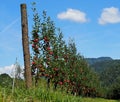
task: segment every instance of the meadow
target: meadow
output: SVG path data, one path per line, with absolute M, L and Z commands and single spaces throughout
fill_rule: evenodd
M 45 81 L 42 80 L 42 82 L 44 82 L 44 83 L 39 83 L 40 84 L 36 87 L 32 87 L 31 89 L 25 90 L 27 89 L 23 86 L 15 87 L 14 90 L 10 89 L 11 88 L 6 88 L 0 87 L 0 102 L 120 102 L 117 100 L 111 100 L 100 98 L 92 98 L 88 97 L 76 96 L 70 94 L 66 94 L 63 90 L 62 92 L 59 88 L 57 91 L 53 91 L 53 89 L 47 89 L 45 85 L 45 83 Z

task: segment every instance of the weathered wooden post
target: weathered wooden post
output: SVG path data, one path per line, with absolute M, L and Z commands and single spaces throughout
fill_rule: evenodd
M 28 22 L 27 15 L 26 4 L 22 4 L 20 5 L 21 7 L 21 20 L 22 34 L 22 39 L 23 53 L 24 61 L 25 75 L 26 87 L 28 88 L 32 87 L 32 78 L 30 64 L 30 55 L 29 46 L 28 31 Z

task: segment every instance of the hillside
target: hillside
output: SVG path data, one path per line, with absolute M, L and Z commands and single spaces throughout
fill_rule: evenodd
M 109 61 L 114 60 L 110 57 L 100 57 L 96 58 L 86 58 L 87 62 L 91 65 L 95 64 L 96 63 L 105 61 Z
M 104 89 L 104 90 L 103 94 L 104 92 L 107 96 L 104 97 L 110 98 L 119 99 L 120 95 L 120 60 L 115 60 L 109 57 L 101 57 L 99 58 L 88 58 L 86 59 L 90 67 L 98 73 L 101 85 Z
M 108 68 L 114 68 L 118 66 L 119 66 L 120 60 L 115 60 L 109 57 L 100 57 L 98 58 L 86 58 L 86 60 L 92 69 L 93 69 L 97 72 L 99 73 L 103 71 Z
M 120 76 L 119 77 L 120 73 L 120 60 L 115 60 L 109 57 L 100 57 L 98 58 L 88 58 L 86 59 L 88 63 L 93 70 L 98 73 L 102 82 L 104 82 L 105 86 L 111 85 L 112 84 L 116 82 L 116 81 Z

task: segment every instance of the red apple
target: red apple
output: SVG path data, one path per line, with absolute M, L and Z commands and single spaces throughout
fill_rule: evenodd
M 54 56 L 55 59 L 58 59 L 58 56 Z
M 49 77 L 49 74 L 45 74 L 45 77 Z
M 33 65 L 37 64 L 33 61 L 32 64 Z
M 67 81 L 68 80 L 64 80 L 65 84 Z
M 58 68 L 53 68 L 54 71 L 58 71 Z
M 67 80 L 67 83 L 70 83 L 70 80 Z
M 35 46 L 36 45 L 32 44 L 32 47 L 35 48 Z
M 53 52 L 51 51 L 48 53 L 51 55 L 53 55 Z
M 47 50 L 50 50 L 50 47 L 47 47 Z
M 45 42 L 48 42 L 49 41 L 47 37 L 46 36 L 43 38 Z
M 40 40 L 36 38 L 37 39 L 32 40 L 35 42 L 38 42 Z
M 62 83 L 60 80 L 59 85 L 63 85 L 63 81 Z

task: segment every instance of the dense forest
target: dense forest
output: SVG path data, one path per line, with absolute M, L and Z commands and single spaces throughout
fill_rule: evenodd
M 98 58 L 86 58 L 87 62 L 88 62 L 90 67 L 96 72 L 97 72 L 99 77 L 100 77 L 101 86 L 104 87 L 107 96 L 105 97 L 113 98 L 111 97 L 118 98 L 120 97 L 120 61 L 119 59 L 115 60 L 117 59 L 113 59 L 109 57 L 100 57 Z

